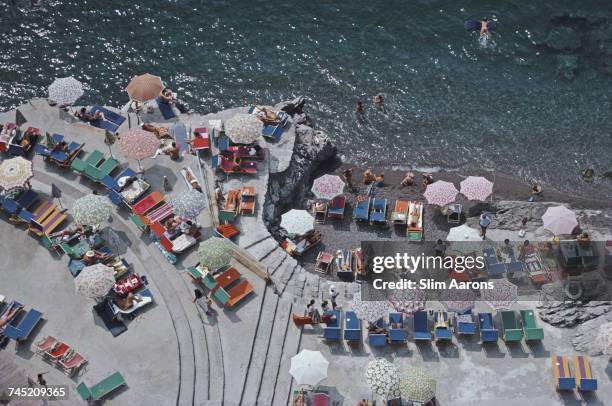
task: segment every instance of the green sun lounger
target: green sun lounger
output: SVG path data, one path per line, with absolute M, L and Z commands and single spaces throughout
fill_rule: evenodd
M 521 315 L 523 327 L 523 332 L 526 340 L 543 340 L 544 336 L 543 329 L 538 327 L 533 310 L 520 310 Z
M 523 331 L 520 327 L 518 321 L 515 311 L 502 311 L 501 313 L 503 329 L 503 337 L 504 341 L 509 342 L 520 342 L 523 337 Z
M 78 158 L 74 159 L 71 165 L 71 169 L 82 174 L 85 173 L 86 169 L 90 166 L 97 167 L 104 158 L 104 154 L 98 150 L 94 150 L 87 156 L 85 160 L 82 160 Z
M 99 166 L 88 165 L 85 171 L 85 175 L 93 181 L 97 182 L 101 182 L 104 177 L 109 175 L 119 167 L 119 162 L 115 159 L 111 157 L 105 159 L 103 163 Z
M 125 379 L 118 371 L 91 387 L 88 387 L 83 381 L 75 388 L 84 401 L 98 401 L 100 400 L 115 390 L 125 385 L 126 385 Z

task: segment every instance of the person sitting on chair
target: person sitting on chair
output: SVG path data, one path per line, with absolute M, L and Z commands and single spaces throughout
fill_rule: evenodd
M 52 149 L 52 152 L 59 152 L 59 151 L 63 152 L 67 152 L 68 150 L 68 146 L 66 142 L 67 141 L 62 140 L 54 145 Z

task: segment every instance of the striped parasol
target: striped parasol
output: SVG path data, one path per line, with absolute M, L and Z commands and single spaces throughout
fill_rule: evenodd
M 304 210 L 293 209 L 288 212 L 283 214 L 281 217 L 281 222 L 280 226 L 285 229 L 288 234 L 293 235 L 302 235 L 314 228 L 314 218 L 308 211 Z
M 407 400 L 413 402 L 417 402 L 422 404 L 428 402 L 435 397 L 436 385 L 436 381 L 427 369 L 420 367 L 410 367 L 400 378 L 400 387 L 401 395 Z
M 564 206 L 556 206 L 554 207 L 549 207 L 542 217 L 544 227 L 555 235 L 570 234 L 578 224 L 575 213 Z
M 339 195 L 343 193 L 345 184 L 339 176 L 335 175 L 326 174 L 316 179 L 313 183 L 311 190 L 315 196 L 319 199 L 330 200 Z
M 256 141 L 261 135 L 263 126 L 261 120 L 257 118 L 257 116 L 250 114 L 238 113 L 225 122 L 225 132 L 232 141 L 237 144 L 250 144 Z
M 69 77 L 59 78 L 55 79 L 51 85 L 48 88 L 49 99 L 61 105 L 68 105 L 72 104 L 82 96 L 84 92 L 82 83 L 73 77 Z
M 17 157 L 5 160 L 0 165 L 0 189 L 9 190 L 16 188 L 22 188 L 28 184 L 29 180 L 33 177 L 32 162 L 22 157 Z
M 459 193 L 453 183 L 439 180 L 427 186 L 427 188 L 423 195 L 427 199 L 428 203 L 433 205 L 444 206 L 455 201 L 457 194 Z
M 378 395 L 385 398 L 390 397 L 396 397 L 400 396 L 400 389 L 399 372 L 396 366 L 383 358 L 379 358 L 371 361 L 368 363 L 365 374 L 366 380 L 372 391 Z
M 154 133 L 143 130 L 139 128 L 137 128 L 121 133 L 119 139 L 119 146 L 127 157 L 137 160 L 140 169 L 142 172 L 141 160 L 154 155 L 160 145 L 160 142 L 157 138 Z
M 493 183 L 484 177 L 478 176 L 470 176 L 460 182 L 460 193 L 470 200 L 474 200 L 485 201 L 491 194 L 493 190 Z
M 108 199 L 102 196 L 90 194 L 77 199 L 73 204 L 70 213 L 76 223 L 88 226 L 96 226 L 108 220 L 112 212 L 112 207 Z
M 191 189 L 179 195 L 171 198 L 170 201 L 172 205 L 174 214 L 186 218 L 195 219 L 204 208 L 206 208 L 206 199 L 204 194 L 195 189 Z
M 394 309 L 398 312 L 400 312 L 406 315 L 412 315 L 417 311 L 425 309 L 426 301 L 426 291 L 418 289 L 397 289 L 389 291 L 388 299 Z
M 475 295 L 474 291 L 467 289 L 444 289 L 440 295 L 440 301 L 448 312 L 455 312 L 459 314 L 462 314 L 474 308 L 475 304 Z
M 509 309 L 518 299 L 518 287 L 505 279 L 496 279 L 491 281 L 493 284 L 493 289 L 481 289 L 481 296 L 483 300 L 485 300 L 488 305 L 497 310 L 504 309 Z
M 84 268 L 75 279 L 75 284 L 76 292 L 88 298 L 96 299 L 104 297 L 115 284 L 114 269 L 101 263 L 98 263 Z
M 215 270 L 228 265 L 232 258 L 233 254 L 233 248 L 232 243 L 225 239 L 216 237 L 211 237 L 200 244 L 198 251 L 198 255 L 200 260 L 201 265 L 210 269 Z
M 127 86 L 126 90 L 131 100 L 141 102 L 145 102 L 156 98 L 162 91 L 164 87 L 160 77 L 147 73 L 133 77 Z

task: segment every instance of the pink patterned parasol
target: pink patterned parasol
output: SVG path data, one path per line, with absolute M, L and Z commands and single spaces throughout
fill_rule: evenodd
M 121 134 L 119 138 L 119 146 L 128 158 L 136 159 L 138 162 L 141 169 L 140 161 L 145 158 L 150 157 L 154 154 L 160 145 L 160 143 L 154 133 L 142 130 L 143 129 L 132 129 Z
M 429 204 L 444 206 L 455 201 L 458 191 L 453 183 L 439 180 L 427 186 L 424 196 L 427 200 Z
M 319 199 L 330 200 L 339 195 L 343 193 L 345 184 L 339 176 L 326 174 L 316 179 L 313 183 L 312 189 L 311 190 L 315 196 Z
M 493 183 L 487 179 L 483 177 L 479 176 L 469 176 L 460 183 L 461 193 L 470 200 L 484 201 L 491 195 L 493 188 Z

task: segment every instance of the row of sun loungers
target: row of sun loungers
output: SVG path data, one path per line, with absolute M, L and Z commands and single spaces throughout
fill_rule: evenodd
M 66 144 L 66 150 L 54 150 L 45 144 L 37 144 L 34 148 L 35 154 L 43 156 L 44 159 L 48 161 L 56 164 L 61 167 L 70 167 L 73 161 L 86 144 L 72 141 Z M 51 138 L 54 144 L 58 144 L 64 140 L 64 136 L 60 134 L 53 134 Z
M 84 365 L 88 362 L 83 355 L 73 349 L 67 344 L 52 336 L 48 336 L 35 345 L 35 354 L 64 373 L 71 377 Z
M 407 234 L 408 240 L 415 241 L 420 241 L 423 237 L 423 203 L 416 201 L 408 201 L 399 199 L 396 202 L 390 217 L 392 223 L 397 226 L 405 226 L 407 229 Z M 371 224 L 387 224 L 387 214 L 388 204 L 387 199 L 381 198 L 373 198 L 365 196 L 358 196 L 357 201 L 357 205 L 354 210 L 354 217 L 356 221 L 367 222 Z
M 564 356 L 553 355 L 551 358 L 555 383 L 558 390 L 572 390 L 577 389 L 581 391 L 595 391 L 598 387 L 597 379 L 593 378 L 590 362 L 588 356 L 573 356 L 573 366 L 575 377 L 571 373 L 569 358 Z
M 223 220 L 232 221 L 237 214 L 255 214 L 255 204 L 256 190 L 255 186 L 248 185 L 242 187 L 241 190 L 235 189 L 228 190 L 221 208 L 221 212 L 220 216 L 223 216 Z
M 16 198 L 4 197 L 0 198 L 3 211 L 9 216 L 9 220 L 16 223 L 27 225 L 29 232 L 37 237 L 41 237 L 51 233 L 61 225 L 67 218 L 66 210 L 60 208 L 51 201 L 44 199 L 40 199 L 38 193 L 32 190 L 24 190 Z
M 2 308 L 0 312 L 0 317 L 4 316 L 9 321 L 0 332 L 0 345 L 7 339 L 11 339 L 15 341 L 22 341 L 28 339 L 28 338 L 36 326 L 42 319 L 42 313 L 35 309 L 31 309 L 24 313 L 22 304 L 16 301 L 12 301 Z M 13 315 L 10 317 L 7 315 Z

